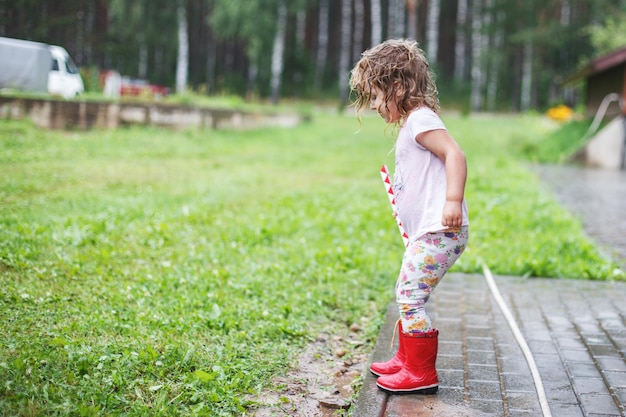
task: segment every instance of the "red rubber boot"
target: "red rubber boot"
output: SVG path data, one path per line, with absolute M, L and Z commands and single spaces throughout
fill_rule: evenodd
M 372 374 L 379 377 L 383 375 L 390 375 L 399 372 L 402 368 L 406 356 L 402 337 L 400 337 L 398 350 L 393 358 L 386 362 L 375 362 L 370 365 L 370 370 Z M 402 335 L 402 327 L 401 322 L 402 321 L 398 320 L 395 327 L 394 332 L 394 336 L 397 329 L 399 328 L 400 335 Z
M 405 352 L 405 361 L 401 370 L 395 374 L 382 376 L 378 378 L 377 383 L 378 387 L 386 391 L 393 393 L 406 393 L 435 394 L 438 389 L 438 378 L 435 366 L 438 349 L 438 330 L 434 329 L 431 331 L 417 335 L 407 334 L 400 332 L 400 343 L 403 344 Z

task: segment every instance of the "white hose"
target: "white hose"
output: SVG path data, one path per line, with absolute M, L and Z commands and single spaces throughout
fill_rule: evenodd
M 583 137 L 586 138 L 590 135 L 594 133 L 603 119 L 606 113 L 607 108 L 612 102 L 616 101 L 620 102 L 620 95 L 616 93 L 608 93 L 603 99 L 601 103 L 589 128 Z
M 483 269 L 485 278 L 492 294 L 513 333 L 514 336 L 524 355 L 530 369 L 534 382 L 537 394 L 541 406 L 543 417 L 552 417 L 551 413 L 546 395 L 540 375 L 532 354 L 514 318 L 503 299 L 492 276 L 491 272 L 485 263 L 483 263 Z

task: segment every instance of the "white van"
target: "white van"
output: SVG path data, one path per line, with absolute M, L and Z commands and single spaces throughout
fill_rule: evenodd
M 70 98 L 83 93 L 84 89 L 83 81 L 75 64 L 65 49 L 59 46 L 48 45 L 43 43 L 24 40 L 0 37 L 0 90 L 13 90 L 42 93 L 46 92 L 66 98 Z
M 48 75 L 48 93 L 60 95 L 66 98 L 71 98 L 84 92 L 84 84 L 77 67 L 65 49 L 59 46 L 50 45 L 49 48 L 52 59 L 51 69 Z

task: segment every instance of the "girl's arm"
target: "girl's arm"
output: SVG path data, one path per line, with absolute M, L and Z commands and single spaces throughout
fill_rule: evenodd
M 422 133 L 416 136 L 416 141 L 424 147 L 436 155 L 444 163 L 446 172 L 446 201 L 442 216 L 442 225 L 446 227 L 461 227 L 463 222 L 462 204 L 467 174 L 467 168 L 465 155 L 457 143 L 447 131 L 442 129 L 438 129 Z

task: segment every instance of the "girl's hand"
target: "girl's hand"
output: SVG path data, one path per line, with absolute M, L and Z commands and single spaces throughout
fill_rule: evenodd
M 462 206 L 461 202 L 453 201 L 446 201 L 443 211 L 442 222 L 443 227 L 461 227 L 463 218 L 462 215 Z

